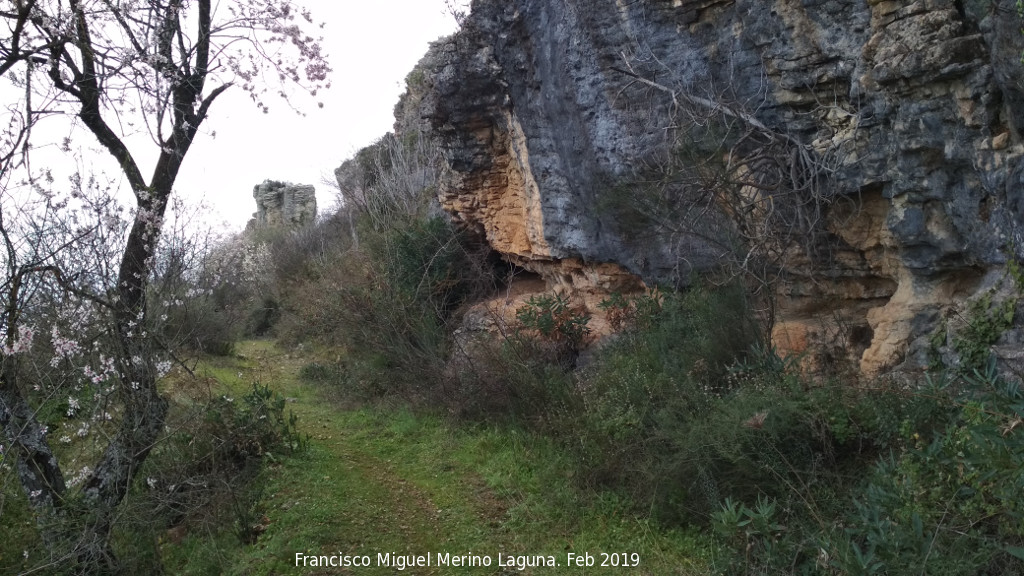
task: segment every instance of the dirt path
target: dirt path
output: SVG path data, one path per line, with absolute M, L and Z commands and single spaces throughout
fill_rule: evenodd
M 404 555 L 449 554 L 507 554 L 513 550 L 502 527 L 506 505 L 480 480 L 450 457 L 452 440 L 441 422 L 405 414 L 386 417 L 366 411 L 342 410 L 314 385 L 303 383 L 298 376 L 305 359 L 279 351 L 268 343 L 254 342 L 243 345 L 244 366 L 241 379 L 257 378 L 288 398 L 287 409 L 297 414 L 300 431 L 311 435 L 308 453 L 283 459 L 271 468 L 265 502 L 268 527 L 256 546 L 258 551 L 239 572 L 262 574 L 395 574 L 396 568 L 378 566 L 378 554 Z M 295 567 L 295 552 L 316 555 L 369 555 L 373 561 L 371 567 L 319 569 Z M 452 571 L 434 566 L 415 568 L 414 574 L 446 574 Z M 493 567 L 468 573 L 499 574 L 505 571 Z
M 495 426 L 453 427 L 439 418 L 397 410 L 356 409 L 331 400 L 331 385 L 309 384 L 298 377 L 308 358 L 279 350 L 270 342 L 241 343 L 238 358 L 211 361 L 206 375 L 242 395 L 256 380 L 287 397 L 286 409 L 298 415 L 298 428 L 310 436 L 309 449 L 298 455 L 272 455 L 260 504 L 265 530 L 253 546 L 240 546 L 232 535 L 221 536 L 213 551 L 199 539 L 176 554 L 190 559 L 174 573 L 258 575 L 339 574 L 438 574 L 559 575 L 706 574 L 708 549 L 699 537 L 657 529 L 612 495 L 581 491 L 571 480 L 572 461 L 556 443 L 517 430 Z M 566 555 L 588 553 L 599 559 L 602 552 L 638 555 L 640 564 L 610 568 L 569 566 Z M 367 558 L 368 567 L 296 566 L 296 555 Z M 430 554 L 431 565 L 404 569 L 380 564 L 383 556 L 423 556 Z M 437 566 L 439 553 L 489 561 L 489 566 L 467 567 Z M 521 556 L 553 558 L 555 566 L 523 567 L 500 565 Z

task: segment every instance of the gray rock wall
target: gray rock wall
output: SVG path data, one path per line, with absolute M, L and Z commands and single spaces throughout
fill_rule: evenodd
M 250 222 L 250 227 L 261 228 L 280 226 L 289 227 L 297 227 L 312 223 L 316 220 L 317 209 L 314 185 L 298 185 L 270 180 L 266 180 L 261 184 L 254 186 L 253 194 L 257 207 L 257 211 Z
M 439 198 L 455 219 L 483 234 L 505 257 L 542 273 L 561 260 L 614 263 L 652 283 L 685 282 L 691 273 L 720 267 L 727 253 L 762 233 L 782 264 L 776 275 L 780 312 L 775 337 L 779 346 L 796 351 L 816 347 L 826 359 L 847 359 L 869 374 L 920 364 L 928 336 L 967 299 L 990 287 L 1013 250 L 1021 257 L 1024 216 L 1024 81 L 1022 25 L 1013 0 L 484 0 L 477 0 L 462 32 L 435 45 L 420 64 L 426 76 L 415 114 L 400 110 L 399 117 L 425 118 L 445 148 L 451 171 Z M 675 196 L 652 207 L 644 220 L 627 219 L 615 205 L 651 192 L 650 182 L 679 151 L 680 133 L 700 134 L 699 156 L 724 164 L 737 185 L 729 203 L 701 188 L 708 180 L 697 178 L 654 190 Z M 765 149 L 810 153 L 815 163 L 814 198 L 807 199 L 806 176 L 779 177 L 757 157 Z M 748 137 L 709 143 L 709 126 L 724 126 Z M 780 219 L 783 204 L 800 207 L 801 221 Z M 769 236 L 780 224 L 796 231 L 788 236 Z

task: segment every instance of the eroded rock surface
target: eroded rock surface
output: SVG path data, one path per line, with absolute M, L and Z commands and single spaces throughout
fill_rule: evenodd
M 477 0 L 461 32 L 435 45 L 421 63 L 417 95 L 399 110 L 399 118 L 423 120 L 444 147 L 450 171 L 438 199 L 457 221 L 478 232 L 511 261 L 544 277 L 550 286 L 686 284 L 693 273 L 744 264 L 742 240 L 763 238 L 742 230 L 765 227 L 763 242 L 785 256 L 775 275 L 778 298 L 774 341 L 785 352 L 809 352 L 820 365 L 846 361 L 869 375 L 922 366 L 929 337 L 964 301 L 989 288 L 1010 256 L 1020 257 L 1024 196 L 1024 72 L 1021 21 L 1012 0 L 985 2 L 944 0 Z M 771 236 L 776 203 L 806 192 L 799 174 L 773 188 L 751 145 L 724 139 L 707 154 L 707 133 L 694 146 L 735 180 L 759 183 L 726 201 L 690 184 L 652 188 L 650 175 L 682 153 L 679 135 L 717 115 L 756 137 L 817 158 L 812 216 L 791 236 Z M 650 209 L 645 219 L 633 220 L 620 207 L 653 190 L 670 197 L 672 210 Z
M 255 229 L 270 227 L 298 227 L 315 222 L 317 209 L 314 185 L 298 185 L 270 180 L 266 180 L 262 183 L 254 186 L 253 194 L 257 207 L 257 211 L 249 222 L 248 228 Z

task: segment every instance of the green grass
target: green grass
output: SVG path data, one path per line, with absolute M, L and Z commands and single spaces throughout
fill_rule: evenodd
M 35 566 L 46 553 L 41 543 L 28 502 L 20 488 L 19 480 L 13 470 L 4 470 L 0 475 L 0 574 L 16 574 Z
M 263 503 L 267 528 L 255 545 L 243 546 L 227 530 L 220 534 L 190 534 L 178 544 L 167 543 L 161 551 L 170 574 L 312 574 L 347 573 L 339 568 L 296 568 L 295 553 L 369 555 L 371 568 L 352 568 L 360 574 L 394 574 L 397 569 L 376 566 L 377 554 L 471 554 L 491 556 L 491 568 L 416 568 L 415 574 L 476 573 L 581 574 L 581 568 L 565 566 L 567 552 L 590 553 L 600 563 L 600 553 L 638 553 L 640 566 L 585 570 L 621 574 L 704 574 L 711 550 L 706 537 L 663 530 L 628 511 L 630 507 L 613 496 L 581 490 L 574 483 L 572 463 L 554 442 L 512 429 L 483 425 L 468 429 L 453 427 L 439 417 L 378 408 L 345 409 L 330 400 L 329 391 L 300 381 L 296 376 L 307 359 L 286 355 L 263 341 L 240 345 L 243 360 L 216 359 L 205 373 L 239 389 L 256 377 L 294 401 L 288 405 L 299 417 L 299 428 L 312 436 L 308 452 L 278 459 L 267 472 Z M 520 555 L 552 555 L 563 567 L 519 570 L 497 567 L 498 553 L 504 557 Z
M 557 442 L 505 425 L 455 426 L 441 417 L 401 409 L 345 407 L 337 400 L 330 383 L 313 384 L 300 380 L 298 373 L 312 359 L 278 350 L 268 341 L 240 343 L 237 356 L 205 359 L 196 370 L 197 380 L 165 383 L 166 391 L 179 406 L 222 395 L 241 398 L 257 380 L 288 397 L 287 409 L 297 414 L 299 429 L 310 437 L 308 450 L 294 455 L 272 454 L 255 488 L 260 495 L 258 508 L 265 530 L 253 545 L 242 545 L 230 525 L 184 524 L 190 531 L 156 529 L 157 548 L 132 542 L 140 535 L 114 534 L 126 563 L 143 565 L 142 558 L 160 556 L 168 574 L 199 575 L 345 574 L 395 574 L 397 569 L 377 566 L 377 554 L 472 554 L 491 557 L 491 568 L 430 567 L 405 570 L 417 574 L 706 574 L 713 550 L 708 536 L 664 529 L 636 514 L 633 507 L 611 494 L 581 489 L 576 481 L 573 460 Z M 16 479 L 9 473 L 0 496 L 2 519 L 0 550 L 0 573 L 19 573 L 38 564 L 45 554 Z M 370 568 L 296 568 L 295 553 L 370 555 Z M 638 553 L 641 565 L 627 568 L 566 567 L 567 553 L 591 554 L 599 565 L 602 553 Z M 505 558 L 521 555 L 552 555 L 561 567 L 519 570 L 496 566 L 499 553 Z M 125 554 L 139 555 L 135 564 Z

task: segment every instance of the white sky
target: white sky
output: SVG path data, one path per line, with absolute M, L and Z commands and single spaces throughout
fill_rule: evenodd
M 227 231 L 240 231 L 256 209 L 251 189 L 266 179 L 316 185 L 320 213 L 334 205 L 334 190 L 321 182 L 325 177 L 333 180 L 333 170 L 358 150 L 393 129 L 393 108 L 404 89 L 404 78 L 425 53 L 430 42 L 455 31 L 457 24 L 442 0 L 292 0 L 310 8 L 317 22 L 325 22 L 323 47 L 332 68 L 331 87 L 314 98 L 296 91 L 291 104 L 306 114 L 300 115 L 280 98 L 269 95 L 263 101 L 270 106 L 270 114 L 263 114 L 241 88 L 232 88 L 219 97 L 185 159 L 174 190 L 189 205 L 205 204 L 211 208 L 202 214 L 205 225 L 227 224 Z M 49 166 L 54 172 L 58 193 L 66 177 L 76 170 L 98 172 L 123 181 L 114 161 L 85 129 L 75 130 L 73 159 L 59 153 L 53 144 L 68 135 L 67 123 L 46 121 L 33 134 L 33 167 Z M 148 179 L 157 151 L 148 135 L 137 133 L 123 135 Z M 16 98 L 21 95 L 6 82 L 0 86 L 0 99 Z
M 316 186 L 320 211 L 333 204 L 333 192 L 320 182 L 325 175 L 333 179 L 333 170 L 360 148 L 393 129 L 393 108 L 404 89 L 404 78 L 425 53 L 430 42 L 455 31 L 455 19 L 445 11 L 445 0 L 303 0 L 318 21 L 324 21 L 325 50 L 333 69 L 331 90 L 319 93 L 315 100 L 299 95 L 293 101 L 307 116 L 300 116 L 279 98 L 269 98 L 270 114 L 262 114 L 241 89 L 230 90 L 215 103 L 205 126 L 207 134 L 199 136 L 185 159 L 175 190 L 189 201 L 200 198 L 213 207 L 234 228 L 241 229 L 256 208 L 252 196 L 253 186 L 268 178 Z M 316 100 L 324 101 L 324 109 L 316 108 Z

